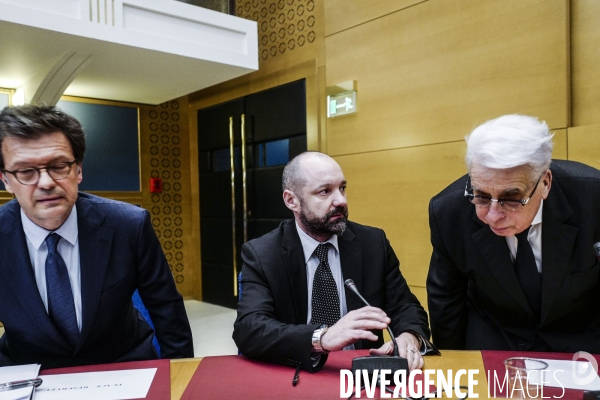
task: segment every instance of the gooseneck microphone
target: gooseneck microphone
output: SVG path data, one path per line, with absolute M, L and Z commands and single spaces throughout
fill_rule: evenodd
M 355 377 L 362 373 L 357 371 L 365 371 L 372 378 L 376 371 L 389 370 L 393 376 L 396 371 L 404 370 L 405 372 L 404 376 L 409 376 L 409 370 L 407 358 L 399 357 L 398 347 L 394 335 L 388 325 L 387 329 L 393 341 L 394 355 L 392 356 L 375 356 L 357 357 L 352 360 L 352 369 Z M 350 278 L 345 281 L 345 286 L 359 297 L 364 304 L 370 306 L 368 303 L 359 292 L 354 283 Z M 386 387 L 385 390 L 393 393 L 390 388 Z M 360 391 L 366 386 L 362 383 Z M 378 381 L 382 378 L 377 376 Z M 352 398 L 355 394 L 354 392 L 350 398 Z
M 355 284 L 352 279 L 348 279 L 344 282 L 346 287 L 358 296 L 365 305 L 370 306 L 370 305 L 359 292 Z M 387 330 L 392 340 L 394 352 L 394 357 L 399 357 L 399 351 L 398 346 L 395 339 L 396 338 L 388 324 Z M 600 250 L 600 242 L 598 243 L 599 248 Z
M 593 244 L 593 248 L 595 252 L 596 256 L 599 262 L 600 260 L 600 242 L 597 242 Z

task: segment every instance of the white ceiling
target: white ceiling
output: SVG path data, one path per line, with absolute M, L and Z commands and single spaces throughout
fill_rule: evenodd
M 158 104 L 257 70 L 246 60 L 242 62 L 232 62 L 232 57 L 226 54 L 221 63 L 218 59 L 223 50 L 219 48 L 218 37 L 213 47 L 195 43 L 189 38 L 173 39 L 175 35 L 182 33 L 190 36 L 190 30 L 179 32 L 170 28 L 167 36 L 157 32 L 132 32 L 125 29 L 117 30 L 106 27 L 86 26 L 86 36 L 69 33 L 62 23 L 72 21 L 61 16 L 52 16 L 52 20 L 44 19 L 37 27 L 7 20 L 3 15 L 7 8 L 0 0 L 0 8 L 4 9 L 0 14 L 0 87 L 15 89 L 24 84 L 41 71 L 50 67 L 64 54 L 70 52 L 92 56 L 91 62 L 79 73 L 64 93 L 68 95 L 151 104 Z M 219 18 L 237 18 L 207 10 L 202 10 L 208 13 L 209 20 L 215 21 L 214 14 L 219 14 Z M 200 8 L 175 2 L 166 2 L 185 7 Z M 202 49 L 207 48 L 208 57 L 202 58 Z M 189 14 L 189 10 L 184 8 L 177 10 Z M 103 39 L 104 30 L 108 32 L 107 39 Z M 251 59 L 254 49 L 250 47 L 249 54 Z M 15 16 L 14 20 L 19 20 L 19 14 Z M 224 37 L 223 42 L 227 43 L 228 38 Z M 183 25 L 190 23 L 183 20 Z

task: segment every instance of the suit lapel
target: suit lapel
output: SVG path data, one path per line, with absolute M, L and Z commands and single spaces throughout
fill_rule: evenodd
M 522 290 L 514 269 L 509 250 L 505 237 L 496 235 L 489 227 L 481 222 L 473 210 L 473 218 L 481 228 L 471 234 L 471 236 L 485 263 L 501 286 L 522 308 L 526 310 L 532 315 L 534 314 Z
M 552 306 L 567 274 L 569 262 L 579 228 L 564 223 L 573 213 L 562 191 L 555 180 L 549 195 L 544 204 L 542 223 L 542 305 L 541 321 L 544 321 Z
M 291 220 L 283 226 L 283 234 L 282 245 L 283 249 L 282 256 L 287 271 L 291 293 L 291 300 L 293 303 L 298 323 L 305 323 L 308 312 L 308 290 L 306 264 L 301 242 L 297 232 L 294 220 Z M 358 290 L 362 293 L 363 284 L 362 275 L 362 249 L 361 244 L 355 241 L 355 235 L 350 229 L 346 229 L 342 237 L 338 237 L 338 242 L 343 279 L 352 279 L 355 283 Z M 362 303 L 355 294 L 346 291 L 346 300 L 347 310 L 350 311 L 363 307 Z
M 302 245 L 296 229 L 295 220 L 288 220 L 283 227 L 282 250 L 282 257 L 287 272 L 291 295 L 291 300 L 294 306 L 296 321 L 300 324 L 306 323 L 308 312 L 308 290 L 306 266 Z
M 60 346 L 67 350 L 72 348 L 71 346 L 53 324 L 47 312 L 38 290 L 27 246 L 26 239 L 22 226 L 19 204 L 15 201 L 4 206 L 8 213 L 0 222 L 0 257 L 3 261 L 0 265 L 0 273 L 8 283 L 22 310 L 26 311 L 28 318 L 36 324 L 38 329 L 46 334 Z M 11 305 L 2 305 L 6 307 Z
M 338 242 L 340 254 L 340 262 L 342 271 L 343 279 L 352 279 L 354 282 L 359 292 L 364 295 L 363 290 L 363 284 L 362 273 L 363 269 L 362 260 L 362 248 L 361 243 L 355 241 L 356 237 L 354 233 L 348 228 L 347 228 L 342 236 L 338 238 Z M 348 312 L 365 306 L 355 294 L 346 289 L 346 303 Z
M 105 215 L 98 211 L 93 204 L 80 196 L 77 201 L 78 236 L 80 260 L 82 306 L 82 327 L 76 351 L 80 349 L 90 331 L 100 300 L 111 251 L 113 231 L 102 226 Z

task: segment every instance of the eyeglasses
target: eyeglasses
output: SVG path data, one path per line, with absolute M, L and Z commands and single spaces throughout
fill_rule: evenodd
M 489 207 L 492 202 L 498 202 L 500 206 L 506 209 L 511 211 L 515 211 L 526 205 L 529 201 L 533 195 L 538 186 L 542 176 L 544 176 L 544 173 L 538 179 L 532 191 L 529 196 L 525 199 L 521 200 L 511 199 L 494 199 L 488 196 L 479 195 L 473 194 L 473 190 L 472 186 L 469 190 L 470 176 L 468 178 L 465 187 L 464 197 L 468 198 L 470 202 L 477 206 L 484 207 Z
M 18 182 L 24 185 L 34 185 L 39 181 L 40 175 L 42 170 L 46 170 L 52 179 L 57 180 L 61 180 L 67 178 L 71 171 L 72 165 L 76 163 L 76 160 L 68 162 L 61 162 L 39 168 L 34 167 L 11 171 L 7 170 L 3 170 L 4 173 L 9 173 L 15 176 Z

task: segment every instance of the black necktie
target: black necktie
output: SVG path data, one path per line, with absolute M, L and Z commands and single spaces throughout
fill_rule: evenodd
M 530 244 L 527 238 L 530 227 L 517 235 L 518 245 L 514 266 L 517 277 L 526 297 L 538 320 L 540 319 L 541 309 L 541 302 L 542 290 L 541 275 L 538 271 L 533 252 Z
M 311 319 L 311 324 L 324 324 L 328 326 L 334 325 L 340 318 L 340 302 L 336 283 L 333 277 L 328 261 L 328 249 L 332 245 L 328 242 L 319 244 L 314 252 L 317 256 L 319 260 L 319 264 L 316 270 L 313 282 L 312 296 Z
M 79 333 L 76 316 L 73 294 L 66 265 L 62 257 L 57 250 L 58 243 L 62 237 L 55 233 L 50 233 L 45 240 L 48 248 L 48 254 L 45 266 L 48 303 L 48 312 L 50 317 L 58 329 L 68 340 L 74 347 L 77 342 Z

